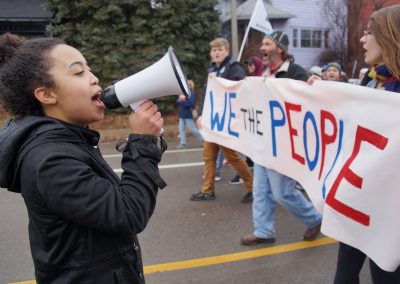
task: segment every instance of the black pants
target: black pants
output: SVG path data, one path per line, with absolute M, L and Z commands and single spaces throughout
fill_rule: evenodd
M 365 254 L 359 250 L 343 243 L 339 243 L 339 247 L 337 265 L 337 269 L 335 277 L 334 284 L 359 284 L 359 274 L 362 268 L 364 262 L 366 258 Z M 396 271 L 392 272 L 388 272 L 383 270 L 376 265 L 372 260 L 369 260 L 370 268 L 372 279 L 374 284 L 396 284 L 400 283 L 400 266 Z

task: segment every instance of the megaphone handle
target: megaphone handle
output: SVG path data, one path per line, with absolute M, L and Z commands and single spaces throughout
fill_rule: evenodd
M 146 101 L 144 100 L 143 100 L 130 104 L 131 109 L 135 111 Z
M 130 104 L 131 109 L 135 111 L 139 109 L 141 105 L 145 102 L 145 100 L 141 100 L 143 101 L 140 101 Z M 164 133 L 164 129 L 162 128 L 161 127 L 160 136 Z

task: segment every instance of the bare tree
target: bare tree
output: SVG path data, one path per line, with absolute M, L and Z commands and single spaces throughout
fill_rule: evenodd
M 366 0 L 352 0 L 348 2 L 348 53 L 348 59 L 344 67 L 348 70 L 351 68 L 351 77 L 355 77 L 358 72 L 365 64 L 363 58 L 362 45 L 360 44 L 360 40 L 366 27 L 367 16 L 362 11 L 366 8 L 365 4 Z
M 363 56 L 364 52 L 359 40 L 363 35 L 363 30 L 367 29 L 368 20 L 372 12 L 393 4 L 398 3 L 398 0 L 324 0 L 323 5 L 323 10 L 324 12 L 330 27 L 331 41 L 330 59 L 337 60 L 348 73 L 351 76 L 355 76 L 358 72 L 360 68 L 365 67 L 364 57 Z
M 348 12 L 347 10 L 348 6 L 348 2 L 351 2 L 355 0 L 325 0 L 322 4 L 323 10 L 330 28 L 329 30 L 330 36 L 331 56 L 343 66 L 344 66 L 347 60 L 347 32 L 348 22 L 347 18 Z

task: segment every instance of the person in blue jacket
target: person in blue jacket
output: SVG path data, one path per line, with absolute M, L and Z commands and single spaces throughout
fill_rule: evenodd
M 177 102 L 179 113 L 179 126 L 180 144 L 176 145 L 178 149 L 182 149 L 186 148 L 187 144 L 186 134 L 185 130 L 186 126 L 192 134 L 200 141 L 203 142 L 203 138 L 201 134 L 195 124 L 193 120 L 193 110 L 195 109 L 195 105 L 196 95 L 194 90 L 196 86 L 192 80 L 188 80 L 188 83 L 191 90 L 191 94 L 188 99 L 183 95 L 179 96 Z

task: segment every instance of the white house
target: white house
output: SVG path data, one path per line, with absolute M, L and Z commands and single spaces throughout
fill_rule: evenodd
M 320 54 L 332 48 L 332 42 L 334 38 L 331 21 L 327 20 L 328 17 L 324 8 L 327 1 L 336 1 L 334 0 L 264 0 L 264 5 L 267 11 L 268 17 L 274 30 L 283 30 L 289 36 L 289 52 L 294 55 L 295 61 L 306 69 L 319 64 Z M 243 1 L 237 0 L 237 14 L 239 34 L 239 47 L 244 33 L 241 27 L 245 30 L 257 0 L 249 0 Z M 220 0 L 216 8 L 220 11 L 222 20 L 226 26 L 230 24 L 231 0 Z M 226 28 L 222 32 L 224 36 L 230 37 L 230 30 Z M 241 26 L 241 22 L 245 24 Z

